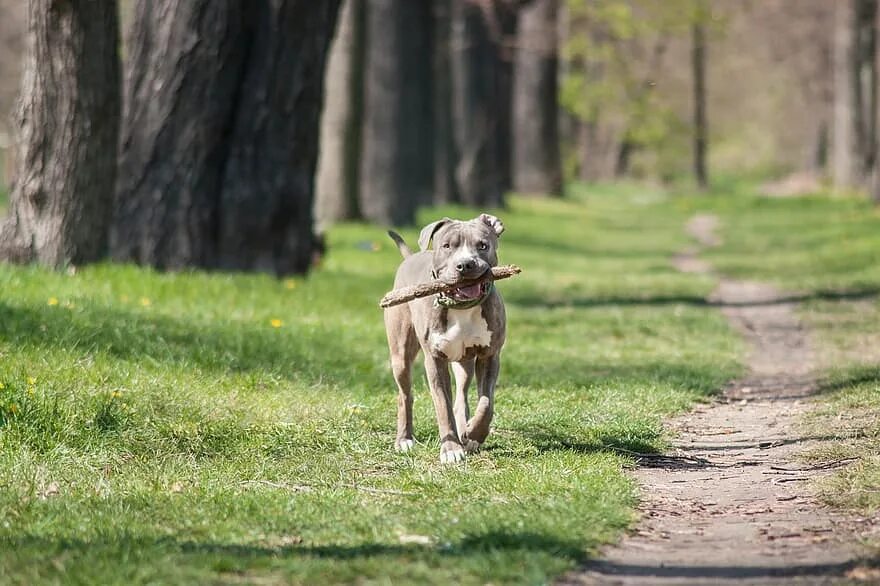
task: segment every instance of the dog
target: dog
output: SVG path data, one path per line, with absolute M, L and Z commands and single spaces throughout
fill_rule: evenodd
M 440 461 L 445 464 L 463 461 L 468 453 L 476 451 L 486 441 L 494 413 L 494 394 L 500 367 L 500 353 L 506 338 L 506 315 L 502 298 L 492 282 L 454 288 L 450 293 L 420 298 L 385 310 L 384 318 L 394 379 L 398 388 L 398 407 L 396 449 L 405 452 L 414 448 L 412 417 L 412 365 L 420 350 L 424 353 L 425 370 L 436 413 L 440 439 Z M 497 254 L 498 240 L 505 227 L 496 216 L 482 214 L 473 220 L 463 221 L 444 218 L 421 229 L 419 240 L 420 252 L 414 253 L 397 233 L 388 231 L 404 258 L 397 271 L 393 287 L 398 288 L 422 283 L 438 278 L 451 283 L 479 278 L 498 263 Z M 470 416 L 467 392 L 475 375 L 478 399 L 474 415 Z M 455 382 L 455 398 L 453 403 L 450 373 L 450 365 Z

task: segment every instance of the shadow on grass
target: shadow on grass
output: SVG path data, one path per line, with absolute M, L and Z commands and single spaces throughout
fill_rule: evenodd
M 133 557 L 145 564 L 172 563 L 181 568 L 200 567 L 218 573 L 247 571 L 251 569 L 257 572 L 297 568 L 302 572 L 302 563 L 309 560 L 326 560 L 334 563 L 331 569 L 325 566 L 314 567 L 311 572 L 320 572 L 323 579 L 344 578 L 357 571 L 357 567 L 346 568 L 343 562 L 379 561 L 394 574 L 406 574 L 400 571 L 412 562 L 448 559 L 466 560 L 472 557 L 475 564 L 485 564 L 493 554 L 506 553 L 518 556 L 533 554 L 549 556 L 580 566 L 588 561 L 587 548 L 597 544 L 562 539 L 541 533 L 491 531 L 464 537 L 460 540 L 438 544 L 401 544 L 367 543 L 348 545 L 311 545 L 307 543 L 292 545 L 246 544 L 180 539 L 173 537 L 145 538 L 128 535 L 92 540 L 61 537 L 57 539 L 33 538 L 1 539 L 0 544 L 6 552 L 15 552 L 18 559 L 28 559 L 30 552 L 42 559 L 47 555 L 72 556 L 86 564 L 88 560 L 127 557 L 134 552 Z M 57 570 L 64 572 L 72 569 L 46 563 L 45 572 L 50 575 Z
M 737 302 L 720 302 L 693 295 L 660 295 L 640 297 L 587 297 L 559 299 L 549 299 L 526 294 L 512 294 L 507 296 L 507 301 L 525 308 L 544 308 L 549 309 L 570 307 L 579 308 L 588 308 L 614 306 L 662 306 L 687 305 L 699 307 L 760 307 L 817 301 L 853 301 L 869 299 L 880 295 L 880 288 L 867 288 L 848 291 L 822 290 L 806 293 L 797 293 L 761 300 Z
M 387 384 L 386 375 L 365 344 L 347 344 L 344 352 L 338 351 L 349 334 L 343 325 L 320 324 L 318 333 L 311 327 L 306 335 L 300 335 L 294 322 L 280 331 L 263 325 L 229 323 L 224 326 L 200 324 L 194 321 L 178 320 L 167 316 L 120 310 L 98 306 L 83 306 L 74 311 L 58 309 L 43 310 L 6 304 L 0 301 L 0 340 L 14 347 L 34 347 L 81 351 L 85 353 L 103 352 L 122 360 L 183 366 L 193 365 L 210 371 L 229 372 L 269 371 L 288 378 L 304 379 L 307 383 L 326 382 L 348 383 L 353 380 L 369 384 Z

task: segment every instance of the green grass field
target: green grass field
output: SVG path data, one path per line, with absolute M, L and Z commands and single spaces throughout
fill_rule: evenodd
M 69 276 L 32 268 L 0 266 L 0 581 L 6 583 L 386 583 L 394 581 L 537 584 L 571 568 L 630 523 L 635 498 L 625 451 L 663 449 L 662 419 L 713 392 L 738 371 L 741 346 L 716 310 L 699 302 L 712 286 L 711 279 L 675 273 L 668 258 L 687 243 L 681 228 L 691 204 L 638 188 L 579 189 L 569 201 L 514 200 L 500 215 L 506 223 L 500 258 L 524 267 L 524 275 L 499 284 L 509 309 L 509 340 L 503 356 L 495 430 L 484 450 L 461 466 L 441 467 L 431 402 L 421 376 L 416 387 L 416 451 L 405 456 L 392 451 L 396 402 L 377 299 L 388 289 L 399 255 L 381 230 L 360 225 L 341 226 L 330 233 L 330 251 L 321 268 L 305 279 L 279 281 L 258 275 L 162 274 L 129 266 L 93 266 Z M 466 218 L 475 212 L 449 208 L 424 212 L 423 222 L 446 214 Z
M 716 212 L 722 219 L 723 246 L 704 255 L 723 272 L 742 278 L 774 282 L 782 289 L 805 297 L 802 314 L 813 331 L 823 377 L 821 407 L 805 423 L 804 434 L 835 438 L 829 446 L 803 454 L 806 459 L 821 462 L 853 457 L 857 460 L 823 483 L 819 490 L 827 503 L 867 514 L 880 512 L 880 365 L 880 242 L 880 210 L 860 199 L 819 197 L 787 199 L 757 198 L 741 193 L 736 197 L 679 200 L 690 207 Z

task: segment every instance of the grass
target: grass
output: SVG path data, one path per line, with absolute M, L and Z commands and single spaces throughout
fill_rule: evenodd
M 880 364 L 880 236 L 880 212 L 867 201 L 851 197 L 818 196 L 787 199 L 760 198 L 741 190 L 736 196 L 701 200 L 681 200 L 691 208 L 714 212 L 722 218 L 723 245 L 705 255 L 720 271 L 735 277 L 773 282 L 786 291 L 795 292 L 805 299 L 801 314 L 814 333 L 816 352 L 824 372 L 821 404 L 806 423 L 808 430 L 818 436 L 830 436 L 833 441 L 803 455 L 806 459 L 818 462 L 853 457 L 856 461 L 824 481 L 818 490 L 826 503 L 867 514 L 880 513 Z
M 516 199 L 500 214 L 507 226 L 500 258 L 523 266 L 524 275 L 498 285 L 508 304 L 509 334 L 502 365 L 495 430 L 484 450 L 461 466 L 441 467 L 432 408 L 422 376 L 418 378 L 415 408 L 417 450 L 404 456 L 393 451 L 395 400 L 377 299 L 388 289 L 399 255 L 380 229 L 352 224 L 331 231 L 327 259 L 309 278 L 281 281 L 262 276 L 193 273 L 163 274 L 130 266 L 98 265 L 67 275 L 0 265 L 0 573 L 3 583 L 388 583 L 393 582 L 538 584 L 571 569 L 631 522 L 635 495 L 624 450 L 655 451 L 666 445 L 660 421 L 713 392 L 738 371 L 739 344 L 717 311 L 700 302 L 713 285 L 709 278 L 677 274 L 668 259 L 687 242 L 680 229 L 690 210 L 660 194 L 625 187 L 576 188 L 568 201 Z M 447 208 L 425 211 L 422 222 L 447 214 L 462 218 L 474 211 Z M 404 233 L 414 243 L 416 229 Z

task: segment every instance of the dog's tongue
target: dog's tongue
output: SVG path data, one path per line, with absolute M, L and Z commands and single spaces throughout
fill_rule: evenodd
M 469 286 L 461 287 L 457 288 L 455 292 L 457 297 L 461 299 L 468 300 L 474 299 L 479 297 L 481 292 L 481 285 L 479 283 Z

